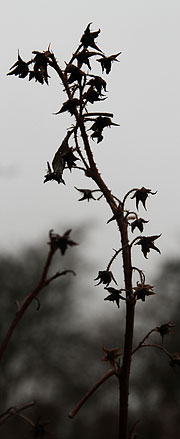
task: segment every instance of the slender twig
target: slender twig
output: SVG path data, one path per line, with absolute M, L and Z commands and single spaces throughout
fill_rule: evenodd
M 162 346 L 161 345 L 151 344 L 143 344 L 139 347 L 141 348 L 146 347 L 154 347 L 161 350 L 162 351 L 171 359 L 173 359 L 173 355 Z
M 124 205 L 127 198 L 130 194 L 138 190 L 137 188 L 132 188 L 134 189 L 129 190 L 125 195 L 123 199 L 122 206 L 124 210 Z
M 137 420 L 133 425 L 130 431 L 129 438 L 130 439 L 135 439 L 136 435 L 135 437 L 136 429 L 137 425 L 139 424 L 140 420 Z
M 65 271 L 55 273 L 54 275 L 47 279 L 44 283 L 44 287 L 50 285 L 48 284 L 54 280 L 59 277 L 67 274 L 68 273 L 72 273 L 75 277 L 76 275 L 76 273 L 72 270 L 63 270 Z
M 109 377 L 116 374 L 116 371 L 112 369 L 110 369 L 98 380 L 84 396 L 69 413 L 68 415 L 71 419 L 72 418 L 77 414 L 80 409 L 91 395 L 106 381 Z
M 35 425 L 35 423 L 29 418 L 21 413 L 20 413 L 15 410 L 13 410 L 12 414 L 15 416 L 22 418 L 26 422 L 32 426 L 34 427 Z
M 133 245 L 136 241 L 141 239 L 142 238 L 144 237 L 141 235 L 139 236 L 138 236 L 132 240 L 130 244 L 129 245 L 131 248 Z
M 132 269 L 133 270 L 137 271 L 139 273 L 140 277 L 141 283 L 145 283 L 145 276 L 144 272 L 140 269 L 136 267 L 133 266 Z
M 1 424 L 7 420 L 8 418 L 12 416 L 16 413 L 20 413 L 20 412 L 29 408 L 35 405 L 37 403 L 34 401 L 32 401 L 24 405 L 17 407 L 11 407 L 4 412 L 5 413 L 0 414 L 0 424 Z
M 145 341 L 152 333 L 153 332 L 157 329 L 155 328 L 154 328 L 150 330 L 145 336 L 142 340 L 143 341 L 140 341 L 137 347 L 133 350 L 131 355 L 132 355 L 142 347 L 142 344 L 143 346 Z
M 118 255 L 123 249 L 123 247 L 119 248 L 121 249 L 115 250 L 114 248 L 115 253 L 114 254 L 110 260 L 107 266 L 106 270 L 109 271 L 112 264 L 115 259 Z

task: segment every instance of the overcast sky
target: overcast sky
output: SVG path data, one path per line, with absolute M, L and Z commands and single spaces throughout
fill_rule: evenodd
M 71 57 L 87 24 L 92 21 L 92 31 L 102 28 L 97 43 L 107 55 L 121 51 L 120 63 L 114 63 L 112 73 L 104 78 L 107 80 L 108 98 L 104 103 L 89 108 L 113 112 L 115 121 L 121 126 L 106 130 L 104 141 L 99 144 L 93 143 L 93 150 L 101 173 L 114 194 L 121 199 L 130 188 L 143 186 L 159 192 L 147 200 L 148 212 L 140 210 L 140 215 L 150 220 L 146 228 L 146 235 L 162 234 L 158 244 L 162 251 L 162 257 L 154 252 L 149 255 L 150 265 L 153 269 L 169 255 L 180 256 L 180 208 L 179 201 L 180 123 L 180 63 L 179 59 L 180 23 L 180 1 L 153 0 L 149 1 L 137 0 L 105 2 L 101 0 L 67 2 L 39 0 L 25 1 L 17 0 L 2 3 L 1 28 L 1 154 L 0 169 L 1 201 L 1 250 L 15 251 L 27 243 L 34 244 L 47 234 L 51 227 L 60 233 L 70 227 L 74 228 L 78 223 L 90 225 L 88 246 L 89 251 L 107 260 L 112 254 L 112 248 L 118 248 L 115 224 L 105 225 L 111 214 L 104 202 L 78 203 L 78 194 L 74 187 L 96 187 L 77 171 L 65 174 L 66 186 L 59 185 L 55 182 L 43 183 L 47 160 L 51 161 L 66 132 L 66 128 L 72 123 L 72 118 L 66 114 L 55 116 L 51 113 L 58 111 L 66 97 L 56 75 L 49 71 L 51 78 L 48 86 L 23 79 L 6 76 L 8 70 L 16 60 L 18 48 L 24 61 L 30 59 L 32 50 L 45 50 L 49 42 L 61 66 Z M 99 64 L 95 73 L 100 74 Z M 141 256 L 142 264 L 147 264 Z M 129 207 L 133 207 L 131 200 Z

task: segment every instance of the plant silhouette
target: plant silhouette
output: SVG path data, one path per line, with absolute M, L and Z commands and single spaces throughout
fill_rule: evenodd
M 54 114 L 58 117 L 62 117 L 65 112 L 69 113 L 70 125 L 65 132 L 60 146 L 52 159 L 52 164 L 47 160 L 47 172 L 44 178 L 44 183 L 54 181 L 65 186 L 67 172 L 82 172 L 85 177 L 85 181 L 95 184 L 95 188 L 89 187 L 79 188 L 75 187 L 82 195 L 79 201 L 90 202 L 94 199 L 100 203 L 105 201 L 109 207 L 111 216 L 107 223 L 109 228 L 113 220 L 117 226 L 117 248 L 114 252 L 113 256 L 107 255 L 107 265 L 97 267 L 97 280 L 99 288 L 104 286 L 105 292 L 105 300 L 121 310 L 121 303 L 125 303 L 125 323 L 123 331 L 124 336 L 123 343 L 113 346 L 103 348 L 105 355 L 103 359 L 109 366 L 108 371 L 95 382 L 69 413 L 69 418 L 74 418 L 84 404 L 98 388 L 103 386 L 106 381 L 113 377 L 116 383 L 119 394 L 118 423 L 119 424 L 118 435 L 120 439 L 132 439 L 136 438 L 139 424 L 136 419 L 132 425 L 129 421 L 129 408 L 130 376 L 132 359 L 144 348 L 156 348 L 165 357 L 172 368 L 176 370 L 180 364 L 180 353 L 167 351 L 162 342 L 173 327 L 171 323 L 166 321 L 162 323 L 157 322 L 155 326 L 142 334 L 140 341 L 135 343 L 134 330 L 135 310 L 142 301 L 145 307 L 147 300 L 156 293 L 154 286 L 149 284 L 145 274 L 134 262 L 134 247 L 138 246 L 139 250 L 146 259 L 154 253 L 160 254 L 159 243 L 160 233 L 156 234 L 152 230 L 149 235 L 144 233 L 148 220 L 139 216 L 138 210 L 140 203 L 146 212 L 148 205 L 148 198 L 157 194 L 153 189 L 143 187 L 130 188 L 124 196 L 118 192 L 113 194 L 110 187 L 106 184 L 96 163 L 96 150 L 103 141 L 107 128 L 118 130 L 119 121 L 113 122 L 113 114 L 107 111 L 90 111 L 92 105 L 100 107 L 101 100 L 106 102 L 107 82 L 100 74 L 92 73 L 92 65 L 93 59 L 106 78 L 119 60 L 120 53 L 106 55 L 96 42 L 101 30 L 91 31 L 91 23 L 89 23 L 80 39 L 80 43 L 65 67 L 61 68 L 50 46 L 43 53 L 36 50 L 32 52 L 33 56 L 29 61 L 23 61 L 18 51 L 18 59 L 10 69 L 9 75 L 15 75 L 22 79 L 34 80 L 42 85 L 48 85 L 50 81 L 50 68 L 55 71 L 66 95 L 64 102 L 60 104 L 60 108 Z M 18 309 L 16 317 L 12 323 L 0 349 L 1 358 L 9 342 L 10 336 L 26 309 L 33 300 L 37 298 L 37 293 L 57 277 L 65 273 L 59 272 L 49 278 L 46 278 L 52 257 L 58 249 L 63 255 L 68 247 L 77 245 L 70 236 L 70 230 L 66 230 L 62 236 L 50 230 L 50 248 L 47 260 L 38 285 Z M 120 260 L 120 267 L 124 277 L 124 284 L 113 276 L 112 266 L 115 260 Z M 43 438 L 49 435 L 38 421 L 33 425 L 35 437 L 38 437 L 40 425 Z M 120 334 L 122 330 L 122 318 L 119 324 L 114 330 Z M 139 233 L 131 239 L 131 232 Z M 110 286 L 111 282 L 116 283 L 116 288 Z M 156 341 L 151 342 L 152 336 L 156 336 Z M 99 195 L 94 197 L 96 191 Z

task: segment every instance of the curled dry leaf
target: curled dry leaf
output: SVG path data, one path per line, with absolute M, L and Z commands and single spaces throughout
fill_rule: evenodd
M 158 192 L 152 192 L 152 190 L 144 187 L 140 188 L 142 189 L 137 189 L 134 194 L 131 198 L 134 199 L 135 197 L 136 201 L 136 207 L 138 210 L 139 204 L 140 201 L 143 205 L 146 210 L 146 201 L 149 195 L 149 194 L 154 195 Z
M 137 245 L 141 245 L 141 250 L 144 255 L 145 258 L 147 258 L 147 253 L 149 253 L 151 249 L 152 249 L 158 252 L 159 253 L 161 253 L 159 249 L 154 245 L 154 241 L 160 237 L 162 235 L 160 234 L 161 235 L 157 235 L 146 237 L 140 237 L 138 241 L 134 244 Z
M 102 284 L 100 283 L 105 284 L 108 286 L 112 280 L 116 283 L 117 286 L 117 283 L 114 277 L 112 272 L 108 270 L 103 270 L 105 271 L 100 271 L 98 272 L 98 276 L 93 280 L 96 280 L 94 281 L 99 280 L 98 284 L 96 284 L 96 286 Z

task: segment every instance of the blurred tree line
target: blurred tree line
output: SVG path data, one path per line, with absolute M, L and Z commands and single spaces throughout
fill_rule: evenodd
M 102 346 L 104 342 L 108 348 L 120 347 L 120 339 L 114 335 L 117 319 L 122 318 L 122 314 L 112 303 L 108 303 L 115 311 L 102 317 L 101 307 L 91 318 L 91 324 L 86 325 L 86 313 L 89 314 L 89 308 L 96 270 L 93 266 L 89 267 L 77 248 L 67 252 L 63 258 L 57 255 L 52 271 L 59 269 L 73 269 L 77 274 L 76 278 L 70 274 L 54 281 L 39 295 L 40 305 L 39 311 L 36 301 L 31 304 L 15 331 L 1 363 L 0 384 L 1 392 L 0 413 L 13 406 L 21 405 L 34 399 L 37 404 L 24 413 L 35 421 L 39 419 L 51 421 L 51 429 L 57 438 L 90 439 L 108 439 L 116 436 L 117 421 L 114 417 L 115 409 L 118 404 L 115 377 L 111 377 L 88 401 L 73 420 L 68 419 L 68 413 L 89 388 L 106 372 L 106 365 L 100 361 L 103 356 Z M 130 398 L 132 424 L 139 420 L 139 438 L 177 438 L 180 430 L 180 376 L 179 371 L 172 368 L 163 352 L 150 348 L 143 348 L 135 355 L 132 370 L 132 390 Z M 171 352 L 179 351 L 180 337 L 179 307 L 180 303 L 179 287 L 180 283 L 180 260 L 166 262 L 155 282 L 157 296 L 150 298 L 138 308 L 139 315 L 137 320 L 136 337 L 137 344 L 143 338 L 149 325 L 149 329 L 170 321 L 175 324 L 175 334 L 168 335 L 163 341 L 163 345 Z M 1 340 L 3 339 L 16 311 L 15 300 L 21 301 L 37 284 L 43 265 L 47 249 L 42 245 L 38 247 L 26 249 L 23 254 L 16 257 L 9 255 L 0 255 L 0 274 L 1 284 L 0 307 L 1 311 L 0 328 Z M 18 416 L 13 416 L 0 425 L 0 434 L 3 439 L 23 439 L 31 437 L 31 426 Z M 162 343 L 159 334 L 153 334 L 151 340 L 157 343 Z M 92 281 L 92 286 L 87 285 L 87 278 L 90 274 Z M 83 293 L 83 306 L 79 282 L 80 276 Z

